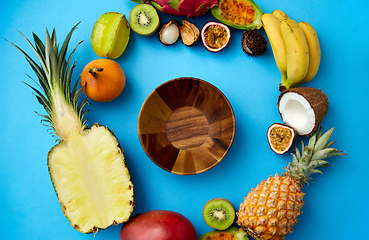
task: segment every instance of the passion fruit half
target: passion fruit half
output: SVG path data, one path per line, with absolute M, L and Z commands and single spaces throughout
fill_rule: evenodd
M 201 31 L 201 36 L 203 44 L 208 51 L 212 52 L 217 52 L 225 48 L 228 44 L 231 37 L 231 33 L 229 28 L 225 24 L 218 22 L 211 21 L 211 22 L 206 23 L 203 27 Z
M 283 124 L 277 123 L 271 125 L 268 129 L 267 136 L 270 147 L 275 153 L 279 154 L 283 154 L 289 151 L 293 145 L 295 140 L 296 134 L 295 130 L 293 128 Z

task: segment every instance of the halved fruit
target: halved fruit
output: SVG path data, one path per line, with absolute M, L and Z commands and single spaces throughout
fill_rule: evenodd
M 176 43 L 180 36 L 180 25 L 178 21 L 179 20 L 171 20 L 166 23 L 163 26 L 159 32 L 158 37 L 159 41 L 166 46 L 172 45 L 175 43 Z
M 249 239 L 247 233 L 240 228 L 234 227 L 233 226 L 225 230 L 217 230 L 211 231 L 202 235 L 199 239 L 200 240 L 247 240 Z
M 283 91 L 280 95 L 277 103 L 279 112 L 284 123 L 289 126 L 295 129 L 298 135 L 303 136 L 307 136 L 312 134 L 320 125 L 322 121 L 326 115 L 328 111 L 328 99 L 326 95 L 320 90 L 315 88 L 305 87 L 299 87 Z
M 158 30 L 160 23 L 160 18 L 156 10 L 152 5 L 148 4 L 138 4 L 131 10 L 129 18 L 131 27 L 133 31 L 141 35 L 145 36 L 149 36 L 153 34 Z
M 231 203 L 231 202 L 226 199 L 222 198 L 215 198 L 210 200 L 204 205 L 203 212 L 203 217 L 206 224 L 211 227 L 218 230 L 224 230 L 230 227 L 233 223 L 235 219 L 235 212 L 234 208 Z
M 240 29 L 249 30 L 259 29 L 262 27 L 261 16 L 263 12 L 260 8 L 254 1 L 250 0 L 219 0 L 218 6 L 211 9 L 211 12 L 213 16 L 223 23 L 229 26 Z
M 207 23 L 203 26 L 203 27 L 201 31 L 201 36 L 203 44 L 208 51 L 212 52 L 217 52 L 225 48 L 229 42 L 231 36 L 230 29 L 225 25 L 221 23 L 212 21 Z
M 283 124 L 276 123 L 271 125 L 268 129 L 267 136 L 270 147 L 275 153 L 279 154 L 283 154 L 289 151 L 293 145 L 295 138 L 296 134 L 294 129 L 293 128 Z

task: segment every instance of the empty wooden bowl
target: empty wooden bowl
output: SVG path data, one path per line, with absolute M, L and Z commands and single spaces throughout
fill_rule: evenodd
M 197 174 L 205 171 L 213 167 L 223 159 L 229 150 L 233 142 L 235 134 L 235 118 L 233 110 L 229 102 L 222 92 L 214 86 L 206 81 L 194 78 L 185 77 L 171 80 L 159 86 L 148 96 L 143 105 L 140 112 L 138 122 L 138 132 L 140 142 L 145 152 L 152 161 L 163 169 L 175 174 L 186 175 Z

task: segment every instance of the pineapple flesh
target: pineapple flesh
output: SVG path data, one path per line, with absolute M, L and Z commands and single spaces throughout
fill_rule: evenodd
M 237 223 L 254 238 L 258 240 L 282 240 L 293 230 L 293 226 L 298 222 L 298 216 L 302 213 L 301 210 L 304 204 L 304 194 L 302 191 L 303 186 L 308 183 L 308 180 L 314 180 L 309 176 L 315 173 L 322 173 L 317 168 L 325 167 L 329 165 L 325 159 L 333 156 L 346 155 L 346 154 L 330 146 L 335 142 L 328 142 L 333 130 L 331 129 L 321 136 L 321 129 L 320 129 L 312 135 L 307 146 L 301 141 L 302 145 L 301 153 L 297 148 L 293 154 L 293 162 L 288 164 L 285 168 L 286 172 L 281 175 L 270 176 L 267 180 L 264 180 L 251 190 L 240 205 L 237 215 Z
M 55 29 L 50 35 L 46 28 L 45 44 L 33 33 L 35 46 L 23 35 L 32 48 L 40 63 L 39 65 L 17 46 L 13 44 L 16 48 L 22 52 L 36 74 L 39 82 L 34 81 L 40 90 L 28 84 L 35 93 L 38 101 L 44 107 L 48 114 L 42 115 L 44 124 L 52 129 L 54 134 L 58 139 L 58 144 L 51 149 L 48 154 L 48 166 L 51 179 L 63 212 L 74 228 L 83 233 L 93 233 L 106 228 L 114 224 L 125 222 L 129 219 L 134 207 L 134 193 L 131 179 L 122 150 L 116 137 L 108 128 L 97 124 L 87 127 L 84 118 L 87 111 L 82 111 L 87 102 L 87 98 L 80 102 L 79 97 L 82 91 L 77 85 L 71 90 L 71 76 L 75 63 L 70 67 L 71 58 L 78 44 L 66 60 L 66 53 L 71 36 L 78 24 L 68 33 L 60 49 L 57 43 Z

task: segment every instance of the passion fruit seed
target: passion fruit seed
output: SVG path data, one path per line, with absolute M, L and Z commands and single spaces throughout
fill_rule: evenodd
M 294 129 L 283 124 L 273 124 L 273 125 L 269 127 L 267 136 L 269 144 L 272 150 L 278 154 L 282 154 L 288 151 L 292 147 L 295 137 L 295 131 Z
M 283 151 L 289 146 L 290 140 L 292 138 L 292 134 L 290 130 L 284 128 L 278 127 L 276 127 L 271 130 L 270 138 L 271 136 L 271 142 L 276 149 L 282 152 Z
M 204 33 L 205 33 L 206 43 L 209 47 L 214 48 L 219 48 L 225 44 L 227 42 L 228 38 L 228 34 L 226 30 L 222 27 L 218 25 L 211 25 L 206 29 Z

